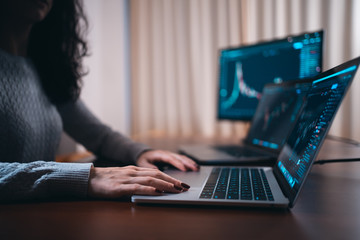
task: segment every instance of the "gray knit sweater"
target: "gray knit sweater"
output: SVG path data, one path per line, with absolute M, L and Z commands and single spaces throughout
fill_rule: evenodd
M 125 164 L 133 164 L 140 153 L 148 149 L 146 145 L 133 142 L 128 138 L 112 130 L 107 126 L 103 124 L 93 115 L 89 111 L 81 101 L 60 106 L 56 106 L 49 102 L 41 86 L 38 75 L 31 61 L 25 58 L 11 55 L 0 49 L 0 201 L 42 200 L 64 198 L 86 198 L 91 164 L 69 163 L 55 163 L 54 159 L 63 129 L 73 138 L 98 156 Z

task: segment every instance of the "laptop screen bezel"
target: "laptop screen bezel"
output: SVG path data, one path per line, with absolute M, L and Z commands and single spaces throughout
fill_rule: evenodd
M 283 38 L 269 41 L 260 41 L 254 44 L 242 45 L 236 47 L 226 48 L 222 48 L 218 50 L 218 77 L 217 104 L 217 120 L 221 120 L 238 121 L 248 122 L 252 120 L 253 117 L 246 118 L 232 117 L 229 116 L 225 117 L 220 114 L 220 94 L 219 94 L 221 86 L 220 87 L 221 75 L 221 65 L 219 62 L 223 51 L 227 51 L 238 50 L 242 49 L 243 50 L 259 47 L 266 45 L 274 44 L 287 41 L 288 38 L 297 38 L 303 36 L 307 34 L 312 34 L 317 33 L 320 35 L 321 41 L 320 54 L 319 65 L 321 69 L 320 74 L 319 72 L 320 75 L 323 70 L 323 54 L 325 43 L 325 36 L 324 31 L 325 30 L 321 29 L 320 30 L 311 32 L 305 32 L 295 35 L 289 35 Z M 304 78 L 300 80 L 303 80 L 311 78 L 310 77 L 308 78 Z M 285 82 L 286 82 L 290 80 L 286 80 Z
M 298 190 L 296 191 L 292 188 L 290 186 L 281 172 L 277 164 L 279 160 L 279 157 L 273 168 L 273 172 L 284 194 L 289 200 L 289 207 L 293 207 L 296 200 L 306 180 L 316 158 L 328 132 L 331 127 L 333 121 L 339 108 L 351 85 L 355 76 L 360 63 L 360 57 L 356 58 L 351 60 L 331 69 L 326 71 L 314 78 L 314 81 L 331 75 L 352 66 L 356 65 L 357 67 L 353 76 L 350 82 L 346 88 L 343 96 L 342 97 L 341 102 L 337 107 L 335 111 L 334 116 L 331 120 L 324 134 L 324 137 L 320 141 L 318 149 L 315 154 L 306 173 L 305 174 L 303 180 L 300 185 Z M 294 126 L 295 127 L 296 123 Z

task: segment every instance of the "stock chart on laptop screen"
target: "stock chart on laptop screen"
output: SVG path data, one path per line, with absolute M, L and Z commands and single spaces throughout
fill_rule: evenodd
M 350 84 L 357 69 L 356 64 L 344 70 L 318 80 L 314 81 L 313 85 L 306 98 L 303 109 L 294 127 L 294 129 L 290 135 L 278 159 L 277 166 L 291 188 L 298 191 L 311 165 L 324 137 L 328 130 L 338 108 Z
M 279 40 L 241 47 L 221 50 L 219 57 L 219 65 L 220 69 L 219 74 L 218 109 L 218 119 L 245 120 L 251 120 L 255 113 L 257 105 L 262 96 L 262 91 L 265 84 L 270 83 L 279 83 L 284 81 L 309 78 L 318 75 L 322 70 L 322 59 L 323 31 L 289 37 Z

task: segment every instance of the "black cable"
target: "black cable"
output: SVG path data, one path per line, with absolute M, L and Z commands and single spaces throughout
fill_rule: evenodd
M 354 158 L 350 159 L 338 159 L 322 160 L 318 160 L 313 163 L 314 164 L 319 164 L 334 163 L 349 162 L 355 162 L 360 161 L 360 158 Z
M 313 163 L 314 164 L 320 164 L 333 163 L 350 162 L 355 162 L 360 161 L 360 158 L 352 158 L 348 159 L 336 159 L 322 160 L 318 160 Z M 360 142 L 357 141 L 352 139 L 342 137 L 331 135 L 327 135 L 327 138 L 333 140 L 349 144 L 360 147 Z

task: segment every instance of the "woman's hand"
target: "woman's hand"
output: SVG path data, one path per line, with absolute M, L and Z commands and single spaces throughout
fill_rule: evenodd
M 157 169 L 157 167 L 154 163 L 162 163 L 169 164 L 177 168 L 182 171 L 187 171 L 189 170 L 194 171 L 198 171 L 199 167 L 194 161 L 183 155 L 178 154 L 167 151 L 157 150 L 151 150 L 145 152 L 140 155 L 137 161 L 137 165 L 141 167 L 143 167 Z
M 134 195 L 134 194 L 141 195 L 161 195 L 162 192 L 179 193 L 187 190 L 191 187 L 175 179 L 156 169 L 144 168 L 133 166 L 126 166 L 128 167 L 99 168 L 91 167 L 88 191 L 88 196 L 94 198 L 111 198 L 111 199 Z

